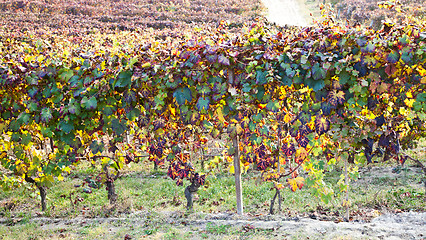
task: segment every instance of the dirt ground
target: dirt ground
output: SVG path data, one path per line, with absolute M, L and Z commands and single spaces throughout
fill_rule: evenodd
M 208 214 L 196 213 L 187 215 L 182 212 L 164 212 L 160 213 L 155 213 L 157 219 L 161 219 L 163 225 L 169 225 L 183 232 L 205 232 L 207 228 L 226 226 L 230 229 L 246 229 L 269 230 L 265 236 L 269 236 L 270 239 L 387 239 L 402 239 L 406 240 L 413 239 L 426 239 L 426 213 L 409 212 L 394 214 L 385 214 L 375 218 L 368 223 L 360 221 L 348 222 L 343 222 L 321 221 L 309 218 L 300 218 L 296 217 L 290 218 L 277 215 L 278 216 L 249 217 L 245 215 L 241 216 L 223 213 L 219 214 Z M 58 238 L 74 239 L 78 238 L 79 228 L 83 228 L 88 226 L 101 225 L 112 231 L 130 227 L 145 226 L 150 220 L 151 212 L 141 211 L 132 214 L 124 218 L 95 218 L 89 219 L 85 218 L 63 219 L 41 218 L 34 218 L 29 221 L 38 224 L 44 230 L 52 230 L 59 233 L 67 233 L 65 234 L 58 234 Z M 0 224 L 5 224 L 7 219 L 0 219 Z M 226 231 L 222 233 L 225 236 L 229 236 Z M 250 240 L 258 237 L 253 236 Z M 196 234 L 193 239 L 197 239 Z

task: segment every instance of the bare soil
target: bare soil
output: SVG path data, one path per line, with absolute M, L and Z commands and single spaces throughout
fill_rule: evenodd
M 359 221 L 349 222 L 342 222 L 322 221 L 309 218 L 300 218 L 296 217 L 290 218 L 282 216 L 273 216 L 251 217 L 246 215 L 240 216 L 231 213 L 209 214 L 195 213 L 188 215 L 183 212 L 163 212 L 161 213 L 154 213 L 156 219 L 161 219 L 161 224 L 172 226 L 183 232 L 190 232 L 190 231 L 202 233 L 213 226 L 219 227 L 226 226 L 230 229 L 240 229 L 243 231 L 248 229 L 267 230 L 267 237 L 274 239 L 304 238 L 315 239 L 402 239 L 406 240 L 411 239 L 425 239 L 426 235 L 426 213 L 409 212 L 394 214 L 389 213 L 375 218 L 368 222 Z M 145 211 L 141 211 L 122 218 L 91 218 L 57 219 L 40 217 L 31 219 L 30 222 L 39 224 L 41 229 L 46 230 L 51 230 L 58 233 L 56 237 L 72 239 L 78 238 L 79 229 L 89 226 L 103 225 L 113 231 L 120 229 L 141 226 L 145 226 L 150 223 L 153 213 Z M 11 224 L 10 219 L 0 219 L 0 224 Z M 14 224 L 18 223 L 20 219 L 15 219 Z

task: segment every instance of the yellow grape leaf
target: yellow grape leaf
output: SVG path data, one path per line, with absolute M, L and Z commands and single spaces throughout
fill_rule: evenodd
M 171 106 L 173 105 L 169 104 L 169 109 L 172 116 L 175 117 L 176 115 L 176 109 Z
M 241 124 L 237 124 L 236 126 L 237 130 L 237 134 L 242 134 L 244 130 L 241 126 Z
M 279 183 L 274 182 L 276 183 L 274 183 L 276 189 L 279 190 L 283 189 L 285 186 L 283 184 Z
M 377 117 L 373 112 L 369 112 L 369 113 L 370 114 L 366 115 L 367 119 L 371 119 L 369 120 L 374 119 Z
M 412 93 L 413 92 L 408 91 L 406 94 L 407 97 L 409 98 L 413 98 Z
M 426 84 L 426 77 L 423 77 L 421 80 L 421 82 L 422 84 Z
M 280 88 L 279 95 L 279 99 L 281 100 L 285 99 L 287 94 L 286 95 L 286 91 L 285 87 L 281 86 Z
M 26 62 L 30 62 L 34 60 L 35 58 L 35 56 L 29 55 L 25 57 L 24 60 Z
M 41 62 L 45 59 L 44 55 L 39 55 L 37 58 L 38 63 L 39 62 Z
M 305 148 L 301 147 L 302 148 L 297 149 L 296 154 L 296 160 L 295 158 L 296 163 L 300 164 L 307 158 L 308 154 L 308 153 Z
M 101 158 L 101 161 L 102 165 L 105 165 L 109 163 L 110 161 L 110 159 L 106 157 L 102 157 L 104 158 Z
M 143 68 L 147 68 L 151 66 L 151 63 L 149 62 L 144 63 L 141 67 Z
M 345 207 L 350 206 L 350 200 L 343 200 L 342 202 L 342 206 Z
M 404 102 L 406 105 L 407 106 L 411 108 L 413 107 L 413 103 L 415 102 L 415 99 L 405 99 Z
M 66 48 L 63 53 L 64 56 L 66 57 L 70 55 L 70 53 Z
M 302 177 L 299 177 L 295 178 L 295 179 L 300 190 L 304 185 L 304 181 L 306 180 Z
M 422 77 L 426 76 L 426 71 L 420 64 L 417 68 L 417 70 L 421 77 L 422 75 Z M 423 80 L 425 78 L 422 78 L 422 82 Z
M 106 67 L 106 61 L 102 61 L 100 67 L 101 70 L 104 70 Z
M 286 163 L 286 158 L 282 157 L 279 157 L 280 163 L 281 165 L 285 165 Z
M 221 160 L 219 156 L 215 156 L 213 159 L 212 161 L 211 159 L 211 163 L 219 164 Z
M 287 113 L 284 117 L 284 121 L 285 123 L 289 123 L 291 120 L 292 119 L 290 114 Z
M 63 181 L 64 179 L 64 178 L 60 173 L 57 178 L 59 182 L 60 181 Z
M 301 94 L 302 93 L 306 93 L 309 92 L 309 87 L 305 87 L 299 90 Z
M 220 121 L 221 122 L 225 122 L 225 120 L 223 116 L 222 109 L 220 106 L 219 108 L 217 108 L 216 112 L 218 116 L 218 118 Z

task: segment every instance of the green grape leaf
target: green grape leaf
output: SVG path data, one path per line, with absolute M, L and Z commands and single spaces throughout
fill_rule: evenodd
M 257 115 L 253 115 L 252 118 L 255 122 L 259 122 L 263 119 L 264 115 L 263 117 L 262 113 L 259 112 Z
M 124 133 L 126 130 L 126 125 L 122 122 L 120 122 L 120 120 L 116 118 L 114 118 L 113 120 L 112 118 L 111 125 L 113 131 L 114 131 L 116 135 L 120 135 Z M 123 119 L 122 121 L 124 121 Z
M 139 109 L 137 108 L 133 108 L 133 109 L 127 112 L 126 115 L 127 119 L 131 120 L 129 121 L 134 121 L 135 119 L 141 115 L 141 113 Z
M 50 139 L 53 135 L 53 132 L 50 128 L 41 126 L 41 132 L 44 137 L 49 137 Z
M 79 105 L 78 105 L 74 103 L 72 104 L 70 104 L 68 108 L 68 111 L 69 113 L 79 115 L 80 113 L 80 109 Z
M 9 125 L 10 130 L 15 131 L 15 132 L 19 130 L 21 128 L 21 124 L 18 124 L 20 123 L 16 120 L 12 120 Z
M 22 137 L 21 144 L 26 145 L 27 145 L 31 142 L 32 138 L 31 134 L 23 134 Z
M 253 132 L 255 131 L 257 125 L 255 125 L 257 124 L 252 121 L 250 121 L 249 126 L 249 130 Z
M 90 148 L 93 154 L 102 153 L 104 150 L 104 146 L 103 142 L 98 141 L 94 140 L 94 142 L 93 140 L 90 146 Z
M 386 59 L 388 62 L 393 64 L 398 62 L 400 57 L 400 55 L 397 51 L 393 50 L 388 54 L 388 55 Z
M 41 112 L 41 121 L 46 122 L 47 122 L 52 118 L 52 114 L 50 109 L 48 108 L 43 108 Z
M 67 81 L 72 77 L 74 76 L 74 72 L 70 69 L 62 69 L 61 71 L 60 69 L 59 75 L 58 77 L 62 80 Z
M 31 115 L 28 113 L 22 112 L 18 117 L 17 121 L 22 125 L 24 124 L 28 124 L 30 120 Z
M 370 53 L 374 53 L 375 49 L 375 45 L 371 42 L 370 42 L 365 46 L 365 50 Z
M 421 93 L 417 95 L 416 100 L 418 102 L 426 102 L 426 93 Z
M 405 46 L 405 45 L 409 44 L 408 38 L 409 39 L 407 35 L 405 33 L 403 36 L 398 39 L 399 43 Z
M 85 97 L 81 100 L 81 104 L 85 109 L 90 110 L 96 109 L 97 105 L 97 101 L 95 97 L 94 96 L 89 99 L 86 97 Z
M 65 121 L 61 121 L 60 124 L 60 129 L 66 133 L 67 134 L 69 134 L 73 129 L 74 131 L 74 124 L 71 122 Z
M 413 57 L 413 53 L 411 51 L 410 47 L 405 47 L 402 51 L 401 59 L 405 62 L 403 63 L 409 64 L 407 63 L 412 63 Z
M 125 87 L 129 85 L 130 85 L 133 73 L 130 71 L 123 71 L 118 74 L 116 82 L 114 87 Z
M 212 131 L 211 130 L 213 127 L 213 125 L 210 121 L 204 120 L 203 123 L 204 128 L 208 131 Z
M 249 83 L 244 83 L 243 86 L 242 91 L 246 93 L 250 92 L 251 91 L 251 87 Z
M 269 101 L 269 102 L 266 107 L 269 111 L 276 112 L 279 108 L 279 102 L 277 101 Z
M 268 72 L 266 71 L 262 71 L 258 70 L 256 73 L 256 84 L 261 85 L 263 85 L 267 83 L 267 78 Z
M 309 78 L 305 80 L 305 83 L 310 87 L 316 92 L 319 91 L 324 88 L 325 84 L 326 83 L 322 80 L 314 80 L 313 78 Z
M 314 80 L 324 80 L 326 76 L 327 73 L 325 69 L 321 67 L 319 63 L 317 61 L 312 68 L 312 76 Z
M 342 71 L 339 75 L 339 83 L 342 85 L 346 84 L 351 79 L 351 75 L 346 71 Z
M 257 88 L 257 92 L 256 96 L 258 100 L 262 100 L 263 97 L 265 93 L 265 88 L 262 86 L 261 86 Z
M 173 96 L 176 100 L 179 105 L 182 105 L 186 103 L 187 102 L 191 102 L 192 100 L 192 95 L 191 90 L 187 87 L 183 87 L 185 88 L 180 88 L 175 90 L 173 94 Z
M 134 91 L 128 90 L 130 91 L 126 91 L 123 95 L 123 99 L 126 104 L 126 106 L 131 106 L 134 101 L 135 103 L 136 99 L 136 93 Z
M 214 128 L 213 128 L 210 134 L 212 137 L 216 139 L 217 138 L 220 136 L 220 131 L 218 129 Z
M 210 98 L 208 97 L 200 97 L 198 100 L 196 105 L 199 111 L 204 110 L 208 110 L 209 108 Z

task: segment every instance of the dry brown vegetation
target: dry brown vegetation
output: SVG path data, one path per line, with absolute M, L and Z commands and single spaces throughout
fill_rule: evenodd
M 262 4 L 257 0 L 246 0 L 242 1 L 228 0 L 163 0 L 159 1 L 147 0 L 76 0 L 72 1 L 50 0 L 41 1 L 37 0 L 1 0 L 0 5 L 0 20 L 4 28 L 20 30 L 44 29 L 55 31 L 79 31 L 83 32 L 98 31 L 133 30 L 151 28 L 158 30 L 181 32 L 198 25 L 203 26 L 216 26 L 223 20 L 232 20 L 232 25 L 239 26 L 250 21 L 260 14 Z

